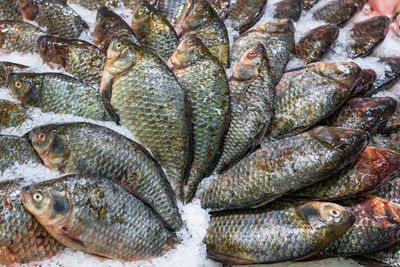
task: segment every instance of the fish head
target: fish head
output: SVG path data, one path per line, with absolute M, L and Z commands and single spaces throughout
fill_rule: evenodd
M 181 69 L 191 65 L 206 54 L 210 54 L 207 48 L 199 38 L 195 35 L 188 35 L 183 38 L 176 50 L 170 58 L 166 64 L 171 68 Z
M 39 53 L 42 59 L 46 62 L 51 62 L 60 65 L 64 67 L 66 66 L 66 59 L 68 52 L 68 48 L 70 41 L 66 39 L 52 36 L 41 36 L 38 40 L 38 47 Z
M 40 96 L 40 90 L 42 83 L 40 74 L 30 73 L 10 73 L 7 77 L 7 85 L 9 89 L 12 96 L 22 104 L 20 105 L 29 106 L 36 106 L 39 100 Z
M 134 44 L 127 40 L 122 38 L 117 38 L 112 41 L 107 51 L 107 59 L 105 71 L 111 74 L 115 75 L 126 71 L 136 64 L 141 56 L 143 49 L 135 44 Z
M 18 0 L 18 5 L 24 19 L 30 20 L 34 20 L 38 13 L 38 7 L 36 2 L 38 1 L 34 0 Z
M 120 27 L 123 22 L 118 16 L 118 15 L 106 7 L 102 5 L 98 10 L 96 17 L 95 25 L 93 35 L 93 39 L 94 43 L 98 46 L 104 42 L 107 35 L 114 29 L 116 29 Z
M 152 17 L 152 13 L 155 12 L 153 8 L 148 4 L 143 1 L 137 1 L 132 10 L 133 14 L 131 25 L 131 27 L 136 36 L 141 40 L 145 38 L 150 26 L 155 23 Z
M 269 66 L 266 51 L 262 44 L 258 44 L 245 52 L 240 59 L 232 71 L 232 75 L 235 79 L 240 80 L 248 80 L 260 74 L 266 66 Z
M 218 15 L 210 4 L 205 0 L 200 0 L 195 3 L 190 11 L 185 18 L 182 23 L 182 26 L 183 32 L 189 31 L 194 29 L 206 23 L 219 18 Z

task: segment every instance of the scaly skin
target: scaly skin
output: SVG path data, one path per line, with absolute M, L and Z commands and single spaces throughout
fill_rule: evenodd
M 172 26 L 176 29 L 181 19 L 183 19 L 184 14 L 185 10 L 185 3 L 187 2 L 191 2 L 191 0 L 159 0 L 159 4 L 160 10 L 163 16 L 164 17 L 169 21 Z M 127 2 L 133 1 L 131 0 L 124 0 L 125 4 Z
M 230 6 L 230 0 L 208 0 L 208 1 L 210 4 L 218 14 L 221 20 L 224 21 L 229 12 L 231 12 L 233 7 L 234 6 Z
M 367 1 L 365 0 L 335 0 L 337 1 L 332 1 L 328 3 L 324 6 L 316 10 L 313 14 L 315 19 L 325 21 L 325 22 L 335 24 L 339 26 L 343 26 L 347 21 L 363 8 Z
M 263 208 L 231 212 L 217 213 L 211 217 L 211 222 L 203 241 L 207 246 L 208 256 L 217 261 L 221 261 L 226 265 L 241 264 L 268 263 L 297 260 L 316 254 L 322 248 L 345 232 L 354 222 L 354 215 L 343 207 L 333 203 L 323 202 L 306 202 L 302 204 L 279 201 L 273 204 Z
M 139 200 L 125 191 L 117 184 L 106 178 L 95 178 L 83 175 L 68 175 L 55 180 L 47 181 L 32 185 L 23 188 L 21 194 L 21 200 L 28 211 L 32 213 L 35 217 L 51 235 L 61 243 L 69 247 L 107 258 L 125 261 L 146 260 L 163 255 L 173 243 L 174 235 L 165 228 L 149 208 Z
M 377 79 L 377 75 L 375 71 L 372 69 L 363 69 L 358 83 L 353 90 L 351 96 L 360 95 L 365 93 Z
M 296 22 L 299 18 L 301 14 L 302 6 L 302 0 L 283 0 L 274 4 L 275 8 L 275 12 L 274 17 L 277 19 L 291 19 Z
M 282 19 L 284 20 L 277 20 L 261 25 L 253 27 L 240 36 L 233 44 L 231 50 L 232 62 L 238 62 L 240 58 L 244 53 L 244 52 L 260 43 L 263 44 L 266 50 L 274 78 L 276 83 L 280 80 L 295 44 L 294 35 L 294 28 L 292 20 Z
M 338 37 L 339 29 L 336 25 L 332 24 L 327 24 L 313 29 L 306 34 L 299 42 L 294 49 L 294 53 L 296 57 L 302 60 L 306 64 L 314 62 L 320 61 L 321 59 Z
M 22 15 L 18 8 L 18 5 L 16 1 L 14 0 L 1 0 L 0 3 L 0 19 L 3 20 L 13 20 L 18 21 L 22 20 Z
M 370 88 L 363 94 L 366 96 L 370 96 L 384 90 L 389 90 L 396 82 L 400 77 L 400 57 L 395 57 L 393 58 L 381 58 L 379 61 L 386 64 L 385 71 L 381 74 L 379 74 L 377 78 Z
M 292 135 L 305 130 L 321 121 L 332 114 L 340 106 L 347 100 L 354 87 L 357 83 L 361 72 L 360 68 L 357 64 L 348 62 L 339 62 L 333 63 L 317 62 L 305 66 L 285 73 L 278 84 L 275 89 L 275 115 L 265 137 L 274 138 Z
M 382 124 L 380 128 L 378 130 L 379 133 L 386 133 L 384 134 L 398 132 L 400 129 L 400 107 L 399 103 L 396 103 L 396 109 L 393 115 L 386 123 Z
M 230 125 L 225 138 L 222 154 L 215 170 L 220 173 L 227 169 L 243 157 L 246 153 L 251 152 L 258 146 L 269 125 L 273 115 L 274 99 L 275 93 L 272 73 L 264 46 L 259 44 L 244 53 L 237 65 L 233 68 L 232 75 L 229 82 L 231 106 Z
M 393 179 L 389 181 L 381 187 L 375 192 L 376 197 L 377 196 L 396 203 L 400 205 L 400 177 L 398 176 Z
M 1 205 L 0 218 L 1 222 L 0 229 L 1 233 L 0 240 L 0 264 L 5 265 L 21 264 L 26 263 L 31 263 L 48 259 L 64 249 L 64 246 L 54 239 L 43 227 L 24 207 L 19 198 L 19 194 L 21 189 L 22 180 L 15 180 L 13 181 L 4 181 L 0 183 L 0 207 Z
M 30 117 L 27 114 L 27 110 L 18 104 L 5 100 L 0 100 L 0 130 L 5 128 L 12 127 L 16 127 L 20 125 Z
M 397 132 L 385 134 L 378 134 L 374 136 L 373 137 L 371 141 L 371 145 L 382 148 L 390 149 L 400 153 L 400 134 L 397 130 Z
M 120 6 L 120 4 L 119 0 L 67 0 L 67 3 L 70 4 L 76 4 L 91 10 L 96 10 L 103 6 L 105 6 L 111 8 L 115 8 Z
M 216 164 L 222 148 L 223 139 L 229 124 L 229 115 L 230 105 L 228 80 L 224 68 L 216 57 L 214 57 L 200 39 L 193 35 L 188 35 L 183 39 L 175 52 L 169 60 L 168 64 L 187 94 L 193 116 L 193 125 L 194 155 L 188 179 L 185 183 L 184 188 L 184 200 L 188 202 L 194 195 L 198 185 L 203 178 L 210 175 Z
M 331 127 L 317 127 L 307 132 L 270 143 L 244 158 L 231 168 L 211 182 L 205 189 L 201 197 L 202 207 L 212 209 L 233 209 L 254 207 L 270 202 L 284 195 L 317 182 L 340 170 L 348 164 L 354 161 L 366 146 L 369 140 L 369 134 L 363 131 Z
M 28 52 L 33 53 L 38 51 L 37 46 L 37 41 L 40 36 L 46 35 L 46 33 L 39 28 L 31 24 L 20 21 L 12 21 L 2 20 L 0 23 L 0 49 L 6 52 L 15 52 L 13 51 L 22 52 Z
M 302 6 L 303 10 L 307 10 L 311 9 L 314 5 L 318 3 L 321 0 L 303 0 L 302 2 Z
M 70 114 L 96 120 L 118 121 L 118 117 L 114 112 L 108 101 L 103 98 L 95 89 L 69 76 L 57 73 L 11 73 L 8 77 L 8 85 L 11 95 L 20 102 L 20 105 L 40 108 L 44 112 L 51 112 L 63 114 Z
M 136 0 L 132 3 L 133 7 L 133 14 L 131 27 L 135 34 L 139 39 L 142 45 L 156 55 L 165 61 L 167 61 L 178 47 L 179 41 L 174 29 L 168 21 L 161 14 L 161 13 L 144 0 Z
M 70 73 L 76 78 L 96 88 L 100 86 L 102 75 L 106 62 L 106 57 L 105 53 L 95 46 L 87 42 L 78 40 L 73 40 L 49 36 L 41 36 L 38 41 L 39 53 L 44 62 L 49 63 L 53 63 L 61 65 L 66 71 Z
M 264 13 L 267 2 L 267 0 L 239 0 L 231 6 L 229 11 L 228 18 L 231 21 L 232 27 L 242 33 L 244 32 L 254 25 L 261 17 Z
M 395 176 L 400 167 L 400 154 L 391 150 L 377 148 L 371 147 L 367 147 L 355 161 L 336 174 L 320 182 L 296 192 L 293 193 L 292 196 L 316 200 L 331 201 L 363 195 L 375 191 L 380 185 L 385 183 Z
M 5 87 L 7 82 L 6 83 L 7 76 L 12 72 L 16 72 L 21 71 L 29 67 L 23 65 L 10 62 L 0 61 L 0 87 Z
M 183 183 L 187 178 L 192 158 L 190 112 L 184 91 L 172 72 L 161 59 L 144 49 L 124 40 L 116 39 L 111 44 L 107 53 L 107 64 L 103 76 L 100 92 L 111 99 L 111 103 L 120 117 L 121 125 L 127 127 L 137 140 L 150 150 L 161 165 L 165 168 L 167 176 L 180 198 L 182 198 Z

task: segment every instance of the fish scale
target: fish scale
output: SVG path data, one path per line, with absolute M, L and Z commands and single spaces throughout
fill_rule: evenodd
M 245 0 L 239 0 L 230 7 L 228 16 L 228 20 L 230 20 L 233 28 L 240 31 L 241 34 L 251 27 L 260 19 L 264 12 L 268 0 L 253 0 L 249 1 Z
M 13 0 L 1 0 L 0 3 L 0 19 L 3 20 L 22 20 L 22 15 L 18 8 L 18 6 L 17 1 Z
M 91 10 L 97 9 L 101 7 L 101 6 L 105 6 L 111 8 L 116 8 L 121 6 L 119 5 L 121 5 L 119 0 L 67 0 L 67 3 L 70 4 L 76 4 Z
M 347 21 L 363 8 L 367 1 L 365 0 L 338 0 L 329 2 L 325 5 L 318 9 L 312 14 L 315 19 L 322 20 L 329 23 L 335 24 L 339 26 L 343 26 Z
M 27 110 L 18 104 L 5 100 L 0 100 L 0 129 L 3 129 L 9 127 L 16 127 L 20 125 L 25 121 L 29 119 L 29 117 L 27 114 Z

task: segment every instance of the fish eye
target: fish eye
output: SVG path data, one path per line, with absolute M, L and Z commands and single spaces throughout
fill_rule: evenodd
M 18 90 L 19 89 L 22 87 L 22 82 L 18 81 L 15 82 L 15 86 Z
M 249 51 L 248 58 L 251 59 L 252 59 L 256 57 L 256 52 L 252 51 L 250 53 Z
M 42 142 L 46 140 L 46 135 L 43 133 L 39 133 L 38 137 L 41 142 L 42 140 Z
M 43 194 L 40 192 L 34 192 L 32 196 L 33 197 L 33 201 L 36 203 L 40 203 L 43 199 Z
M 333 209 L 334 210 L 330 210 L 329 212 L 331 216 L 337 218 L 335 217 L 339 217 L 340 214 L 337 210 Z
M 144 12 L 143 8 L 140 8 L 137 13 L 139 14 L 137 15 L 142 15 Z
M 188 43 L 188 45 L 193 45 L 194 41 L 193 43 L 193 40 L 189 40 Z
M 122 47 L 122 43 L 117 43 L 116 46 L 117 49 L 120 49 Z

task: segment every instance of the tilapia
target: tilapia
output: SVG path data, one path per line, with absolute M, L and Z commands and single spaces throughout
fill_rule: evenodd
M 259 144 L 269 125 L 274 112 L 274 98 L 275 94 L 274 85 L 274 79 L 265 49 L 263 45 L 259 44 L 245 52 L 237 65 L 233 68 L 232 75 L 229 81 L 231 106 L 230 119 L 230 125 L 225 138 L 222 154 L 215 170 L 218 174 L 227 169 L 243 157 L 247 153 L 255 149 Z
M 400 168 L 400 154 L 391 150 L 376 148 L 368 146 L 354 162 L 347 166 L 339 172 L 323 181 L 293 193 L 292 196 L 316 200 L 331 201 L 363 195 L 375 191 L 378 187 L 380 185 L 384 184 L 396 175 Z
M 22 20 L 22 15 L 18 8 L 18 4 L 16 0 L 1 0 L 0 3 L 0 19 L 3 20 L 14 20 L 19 21 L 17 20 Z
M 275 115 L 265 137 L 274 138 L 294 134 L 303 131 L 321 121 L 330 115 L 341 105 L 348 99 L 352 90 L 357 83 L 361 72 L 360 68 L 357 64 L 348 62 L 339 62 L 333 63 L 317 62 L 305 66 L 297 70 L 286 72 L 282 77 L 275 89 Z
M 104 6 L 111 8 L 116 8 L 121 6 L 119 5 L 121 5 L 119 0 L 67 0 L 65 1 L 69 4 L 76 4 L 91 10 L 94 10 Z
M 159 214 L 169 227 L 175 230 L 179 230 L 182 223 L 171 186 L 167 182 L 163 171 L 160 166 L 143 146 L 109 129 L 99 126 L 83 123 L 70 123 L 62 125 L 48 125 L 33 130 L 30 134 L 32 144 L 48 168 L 66 173 L 78 173 L 97 176 L 107 177 L 123 185 L 125 189 L 137 196 L 149 205 Z
M 117 39 L 111 43 L 107 53 L 107 64 L 103 75 L 100 92 L 109 99 L 111 99 L 111 103 L 120 117 L 121 125 L 127 127 L 137 140 L 150 150 L 161 165 L 165 168 L 167 176 L 177 193 L 182 198 L 183 183 L 187 179 L 192 157 L 192 138 L 191 133 L 192 129 L 190 121 L 191 114 L 184 90 L 177 80 L 173 73 L 161 59 L 144 49 L 125 40 Z
M 214 210 L 219 209 L 231 209 L 255 207 L 268 203 L 284 195 L 320 181 L 338 171 L 356 159 L 365 148 L 369 140 L 369 134 L 365 131 L 331 127 L 317 127 L 304 133 L 269 143 L 241 160 L 234 166 L 212 181 L 205 188 L 201 196 L 202 207 Z
M 178 47 L 179 41 L 178 37 L 170 23 L 163 17 L 159 11 L 158 11 L 144 0 L 136 0 L 132 8 L 133 14 L 131 28 L 140 41 L 140 43 L 154 54 L 158 56 L 165 61 L 167 61 Z
M 400 204 L 400 177 L 398 176 L 397 176 L 380 187 L 375 193 L 376 196 L 380 197 L 393 202 Z
M 79 40 L 67 39 L 50 36 L 43 36 L 38 39 L 39 54 L 45 63 L 52 64 L 57 64 L 62 66 L 66 71 L 70 73 L 76 78 L 94 87 L 98 88 L 100 85 L 103 70 L 105 67 L 106 61 L 106 57 L 105 53 L 95 46 L 87 42 Z
M 275 20 L 265 24 L 253 27 L 241 35 L 233 44 L 231 50 L 232 62 L 238 62 L 241 56 L 249 49 L 259 44 L 263 44 L 266 50 L 274 78 L 274 83 L 276 83 L 280 80 L 295 44 L 294 35 L 294 26 L 292 21 L 287 19 Z
M 378 131 L 381 133 L 389 133 L 398 132 L 400 129 L 400 105 L 397 101 L 396 108 L 396 109 L 392 117 L 384 124 L 382 124 Z
M 102 51 L 106 52 L 111 42 L 116 38 L 124 38 L 140 46 L 140 43 L 136 36 L 130 27 L 122 18 L 112 11 L 106 7 L 101 7 L 98 11 L 96 16 L 96 20 L 93 34 L 93 38 L 94 44 L 102 50 Z
M 85 29 L 88 29 L 88 26 L 75 11 L 66 4 L 64 0 L 18 0 L 19 7 L 22 13 L 24 19 L 33 20 L 38 23 L 39 26 L 48 28 L 46 32 L 66 38 L 78 38 Z
M 209 175 L 214 168 L 220 155 L 223 143 L 223 139 L 229 124 L 229 117 L 230 105 L 228 80 L 226 76 L 225 69 L 217 58 L 213 56 L 201 40 L 194 35 L 189 35 L 182 39 L 177 49 L 168 62 L 168 64 L 187 94 L 193 116 L 192 123 L 193 123 L 194 155 L 188 179 L 185 183 L 183 191 L 185 201 L 189 201 L 194 195 L 198 185 L 203 178 Z
M 330 2 L 318 9 L 313 13 L 314 18 L 320 20 L 340 26 L 342 26 L 352 17 L 363 8 L 367 1 L 365 0 L 337 0 Z
M 277 19 L 291 19 L 295 21 L 297 21 L 299 18 L 301 14 L 302 6 L 302 0 L 283 0 L 274 4 L 275 8 L 275 12 L 274 17 Z
M 208 257 L 214 260 L 222 262 L 227 265 L 240 264 L 268 263 L 297 260 L 316 254 L 325 246 L 343 234 L 354 223 L 354 215 L 343 207 L 333 203 L 319 202 L 292 203 L 279 201 L 263 208 L 212 214 L 210 225 L 207 231 L 207 235 L 203 241 L 207 246 Z
M 26 70 L 24 69 L 28 68 L 27 66 L 10 62 L 0 61 L 0 87 L 5 87 L 6 85 L 7 76 L 12 72 L 16 72 Z
M 294 49 L 294 53 L 296 57 L 302 60 L 306 65 L 313 62 L 320 61 L 323 56 L 330 48 L 337 38 L 339 33 L 339 29 L 336 25 L 332 24 L 326 24 L 311 30 L 305 36 L 301 38 L 299 42 Z
M 367 56 L 373 52 L 374 48 L 378 46 L 385 38 L 388 32 L 390 23 L 390 19 L 385 16 L 378 16 L 371 18 L 355 24 L 351 30 L 351 34 L 352 42 L 346 49 L 349 56 L 353 58 L 359 57 L 363 57 Z
M 35 107 L 39 108 L 44 112 L 51 112 L 63 114 L 71 114 L 95 120 L 105 120 L 118 122 L 118 116 L 113 110 L 109 102 L 100 95 L 95 89 L 84 83 L 69 76 L 57 73 L 11 73 L 8 77 L 8 85 L 11 95 L 24 106 Z
M 376 80 L 377 79 L 377 75 L 375 71 L 372 69 L 363 69 L 361 73 L 360 78 L 358 83 L 353 90 L 351 96 L 354 96 L 358 94 L 362 94 L 366 92 Z
M 64 249 L 64 246 L 54 239 L 43 227 L 24 207 L 19 198 L 19 194 L 23 183 L 22 179 L 18 179 L 13 181 L 4 181 L 0 183 L 0 218 L 1 222 L 0 249 L 0 264 L 7 265 L 31 263 L 48 259 Z
M 379 62 L 385 64 L 385 69 L 383 73 L 379 73 L 376 80 L 375 81 L 369 89 L 365 93 L 366 96 L 370 96 L 384 90 L 389 90 L 396 82 L 400 77 L 400 57 L 395 57 L 391 58 L 381 58 Z
M 207 47 L 212 54 L 217 57 L 224 67 L 228 68 L 230 64 L 229 57 L 230 59 L 229 50 L 229 39 L 227 30 L 225 24 L 220 19 L 218 15 L 206 0 L 198 0 L 193 5 L 191 10 L 182 22 L 182 27 L 181 38 L 192 34 L 197 36 Z
M 231 23 L 232 27 L 242 33 L 244 32 L 254 25 L 261 17 L 264 13 L 267 4 L 267 0 L 237 0 L 236 3 L 233 3 L 229 10 L 228 19 Z
M 27 110 L 23 107 L 16 103 L 11 102 L 7 100 L 0 100 L 0 130 L 10 127 L 16 127 L 20 125 L 25 121 L 29 119 L 29 115 L 27 115 Z
M 356 129 L 360 129 L 368 132 L 372 134 L 376 132 L 378 128 L 391 118 L 395 111 L 397 103 L 393 98 L 387 97 L 376 97 L 374 98 L 366 97 L 360 98 L 351 98 L 339 109 L 323 123 L 330 126 L 342 127 Z
M 102 257 L 126 261 L 143 260 L 162 255 L 173 246 L 175 236 L 165 228 L 149 208 L 139 200 L 122 189 L 119 185 L 108 179 L 79 175 L 69 175 L 61 178 L 23 187 L 20 197 L 26 209 L 35 216 L 35 217 L 52 236 L 65 246 L 79 250 Z
M 159 0 L 159 9 L 164 17 L 169 21 L 172 26 L 176 29 L 181 21 L 185 15 L 185 12 L 188 12 L 188 6 L 185 5 L 191 5 L 194 0 Z M 132 1 L 133 0 L 124 0 L 126 7 L 130 5 L 125 3 Z
M 314 5 L 318 3 L 321 0 L 303 0 L 302 3 L 302 8 L 303 10 L 307 10 L 311 9 Z
M 33 53 L 38 51 L 37 46 L 37 41 L 40 36 L 46 35 L 46 33 L 39 28 L 31 24 L 25 22 L 19 21 L 14 21 L 2 20 L 0 23 L 0 50 L 7 52 L 29 52 Z
M 224 21 L 228 14 L 228 12 L 231 12 L 233 7 L 233 6 L 230 5 L 230 0 L 207 0 L 217 13 L 222 21 Z

